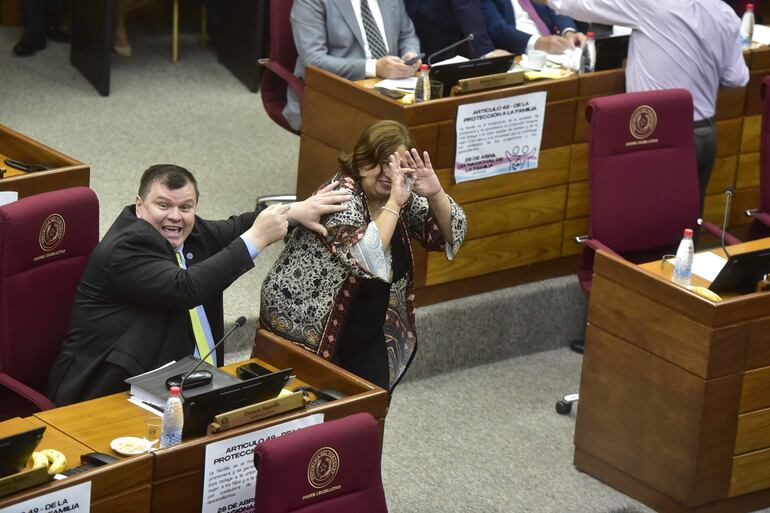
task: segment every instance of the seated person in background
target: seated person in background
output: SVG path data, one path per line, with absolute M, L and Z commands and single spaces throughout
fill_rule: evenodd
M 420 47 L 413 25 L 401 0 L 301 0 L 294 0 L 291 12 L 292 31 L 298 55 L 294 74 L 303 79 L 305 66 L 311 64 L 350 80 L 360 80 L 368 77 L 401 78 L 413 75 L 419 67 L 420 60 L 410 66 L 403 62 L 418 55 Z M 297 98 L 289 88 L 284 116 L 294 129 L 299 130 L 301 125 L 300 106 Z
M 433 54 L 463 39 L 473 32 L 475 38 L 466 44 L 464 53 L 463 46 L 457 47 L 437 55 L 433 62 L 438 62 L 462 53 L 471 59 L 506 55 L 510 53 L 504 50 L 496 50 L 487 33 L 485 22 L 481 8 L 480 0 L 405 0 L 406 9 L 414 24 L 417 35 L 420 41 L 421 50 L 429 57 Z
M 23 0 L 22 7 L 24 28 L 21 38 L 13 48 L 14 54 L 21 57 L 30 56 L 38 51 L 46 48 L 48 39 L 57 42 L 68 43 L 70 39 L 68 34 L 61 29 L 58 24 L 58 18 L 61 13 L 61 0 Z
M 517 54 L 526 53 L 534 49 L 556 54 L 584 45 L 587 36 L 577 30 L 575 23 L 570 17 L 557 15 L 548 6 L 534 3 L 529 0 L 481 0 L 482 8 L 486 22 L 487 30 L 495 46 Z
M 310 199 L 290 205 L 273 205 L 259 214 L 248 212 L 219 222 L 197 218 L 198 188 L 194 175 L 179 166 L 163 164 L 150 167 L 142 176 L 135 204 L 125 207 L 92 254 L 75 296 L 69 332 L 50 374 L 48 396 L 58 405 L 64 405 L 129 389 L 125 379 L 192 354 L 204 355 L 223 334 L 222 292 L 242 274 L 254 267 L 253 259 L 267 246 L 285 235 L 289 221 L 297 221 L 313 229 L 322 229 L 317 223 L 321 215 L 346 209 L 340 204 L 348 195 L 332 192 L 333 183 Z M 221 366 L 224 354 L 220 346 L 210 362 Z
M 464 238 L 467 224 L 464 212 L 443 190 L 426 151 L 421 156 L 414 147 L 413 137 L 402 124 L 386 120 L 374 123 L 361 134 L 351 154 L 341 154 L 338 159 L 342 169 L 330 180 L 331 184 L 339 182 L 339 189 L 350 194 L 349 210 L 328 214 L 321 221 L 329 235 L 321 236 L 302 227 L 296 229 L 262 285 L 260 321 L 264 327 L 355 374 L 391 392 L 407 370 L 416 350 L 413 264 L 410 235 L 429 250 L 445 252 L 451 260 Z

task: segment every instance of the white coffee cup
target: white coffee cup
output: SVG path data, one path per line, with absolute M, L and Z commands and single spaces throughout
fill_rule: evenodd
M 544 51 L 534 49 L 527 53 L 527 67 L 535 69 L 540 69 L 544 66 L 546 61 L 547 53 Z

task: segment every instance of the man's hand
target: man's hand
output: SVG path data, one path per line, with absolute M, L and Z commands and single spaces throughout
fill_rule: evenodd
M 250 228 L 244 233 L 260 253 L 266 247 L 284 237 L 288 230 L 288 222 L 287 217 L 290 205 L 276 204 L 268 207 L 259 214 Z
M 327 236 L 327 230 L 320 222 L 320 218 L 325 215 L 332 213 L 344 211 L 348 208 L 348 202 L 350 198 L 350 193 L 346 190 L 335 190 L 338 186 L 340 182 L 336 181 L 326 186 L 315 194 L 303 201 L 291 204 L 288 213 L 288 218 L 292 222 L 301 224 L 309 229 L 318 233 L 323 236 Z
M 411 51 L 406 51 L 402 57 L 402 59 L 405 63 L 411 59 L 417 56 L 417 54 L 416 53 Z M 415 71 L 417 71 L 422 63 L 422 59 L 415 61 L 416 62 L 411 65 L 413 67 Z
M 376 76 L 383 78 L 404 78 L 410 76 L 412 76 L 417 68 L 413 66 L 406 65 L 401 58 L 394 56 L 386 56 L 377 60 L 376 67 Z
M 499 57 L 511 55 L 512 54 L 508 51 L 503 49 L 494 49 L 483 56 L 483 57 L 488 58 L 495 57 Z
M 568 40 L 576 47 L 582 47 L 587 39 L 586 35 L 581 32 L 569 31 L 563 36 Z
M 557 35 L 551 35 L 549 36 L 543 36 L 538 38 L 535 43 L 534 48 L 552 54 L 560 54 L 567 50 L 573 49 L 574 45 L 571 41 L 564 37 Z

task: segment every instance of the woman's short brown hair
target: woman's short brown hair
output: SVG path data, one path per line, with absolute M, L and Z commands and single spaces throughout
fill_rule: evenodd
M 415 146 L 414 138 L 407 128 L 399 122 L 390 120 L 382 120 L 374 123 L 365 129 L 359 137 L 352 153 L 341 152 L 338 157 L 342 171 L 355 178 L 359 178 L 359 170 L 368 169 L 387 161 L 389 155 L 393 154 L 402 145 L 409 149 Z

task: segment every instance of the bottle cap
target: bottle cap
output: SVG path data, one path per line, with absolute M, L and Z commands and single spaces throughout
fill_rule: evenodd
M 172 396 L 179 396 L 181 392 L 181 390 L 179 386 L 171 386 L 169 389 L 171 397 Z
M 594 39 L 595 37 L 595 33 L 593 32 L 589 32 L 585 35 L 590 39 Z
M 750 3 L 746 4 L 746 10 L 749 11 L 753 11 L 754 9 L 754 4 Z
M 428 64 L 424 64 L 426 63 L 422 64 L 421 64 L 419 69 L 421 70 L 419 71 L 427 71 L 429 68 Z
M 693 230 L 688 228 L 684 229 L 684 236 L 687 237 L 692 237 L 693 235 Z

